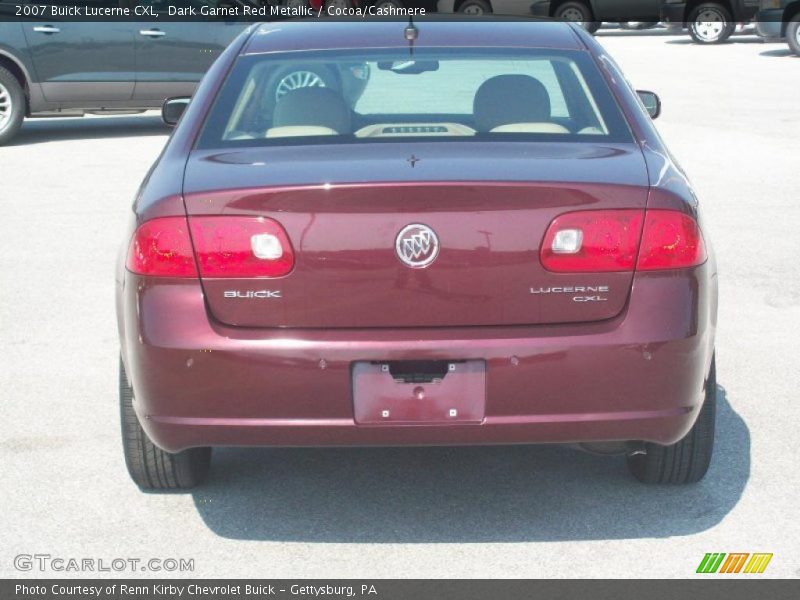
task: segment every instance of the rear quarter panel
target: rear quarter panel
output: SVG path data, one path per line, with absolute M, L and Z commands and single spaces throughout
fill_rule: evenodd
M 200 102 L 191 102 L 183 116 L 179 125 L 173 132 L 160 156 L 148 172 L 138 190 L 133 205 L 126 236 L 118 252 L 115 274 L 115 301 L 123 362 L 128 368 L 124 302 L 126 275 L 125 261 L 130 240 L 136 228 L 145 221 L 162 216 L 185 216 L 185 208 L 182 195 L 184 170 L 189 151 L 207 111 L 218 89 L 251 33 L 254 25 L 241 33 L 220 56 L 202 79 L 195 93 Z M 199 279 L 196 290 L 201 293 Z
M 578 27 L 573 27 L 576 33 L 593 55 L 628 121 L 635 138 L 641 149 L 647 170 L 647 175 L 650 188 L 647 207 L 653 209 L 667 209 L 681 211 L 693 217 L 700 225 L 708 255 L 704 278 L 698 280 L 701 285 L 708 286 L 703 295 L 707 298 L 706 308 L 698 316 L 702 321 L 707 319 L 710 332 L 708 336 L 709 345 L 705 360 L 709 368 L 713 352 L 718 308 L 718 277 L 716 260 L 712 243 L 708 236 L 696 194 L 685 172 L 667 147 L 640 101 L 634 87 L 626 78 L 614 60 L 593 37 Z M 643 275 L 638 273 L 633 285 Z

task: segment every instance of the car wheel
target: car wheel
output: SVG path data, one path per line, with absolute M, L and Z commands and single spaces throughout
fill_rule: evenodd
M 673 445 L 665 446 L 649 442 L 644 444 L 644 453 L 638 453 L 628 457 L 628 466 L 632 474 L 639 480 L 645 483 L 668 483 L 675 484 L 694 483 L 700 481 L 707 472 L 712 457 L 715 431 L 716 397 L 716 380 L 715 361 L 712 357 L 711 367 L 707 380 L 703 405 L 694 426 L 683 439 Z
M 0 67 L 0 145 L 7 143 L 15 136 L 22 124 L 26 110 L 26 99 L 22 87 L 14 75 L 5 68 Z
M 786 35 L 789 46 L 796 55 L 800 56 L 800 13 L 798 13 L 788 23 Z
M 306 67 L 295 67 L 279 70 L 273 77 L 267 89 L 271 89 L 271 96 L 273 100 L 273 104 L 291 91 L 308 87 L 327 87 L 335 89 L 339 88 L 337 79 L 330 70 L 314 66 Z
M 553 16 L 559 20 L 577 23 L 590 33 L 594 33 L 600 28 L 600 23 L 593 20 L 593 15 L 588 5 L 582 2 L 572 1 L 560 5 L 556 10 Z
M 490 3 L 484 0 L 466 0 L 458 7 L 458 12 L 465 14 L 476 16 L 479 16 L 487 14 L 492 14 L 493 11 Z
M 176 453 L 169 453 L 157 447 L 149 438 L 141 426 L 133 407 L 134 393 L 125 373 L 124 366 L 120 359 L 119 376 L 119 391 L 123 447 L 126 465 L 131 478 L 143 490 L 179 490 L 193 488 L 204 480 L 210 467 L 211 448 L 193 448 Z
M 724 42 L 731 36 L 735 29 L 735 24 L 729 10 L 720 4 L 706 3 L 698 6 L 690 13 L 687 25 L 691 36 L 695 42 L 703 44 L 711 44 Z
M 655 22 L 638 22 L 633 21 L 629 22 L 620 22 L 619 24 L 622 29 L 631 30 L 637 30 L 635 31 L 650 29 L 654 27 L 659 23 Z

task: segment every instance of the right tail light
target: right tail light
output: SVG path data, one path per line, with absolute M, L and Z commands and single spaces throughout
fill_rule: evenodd
M 548 270 L 556 272 L 620 272 L 637 270 L 654 270 L 686 268 L 702 264 L 707 258 L 706 250 L 698 224 L 692 217 L 678 211 L 658 209 L 644 211 L 633 209 L 581 211 L 562 214 L 552 221 L 544 237 L 540 252 L 541 264 Z
M 642 238 L 637 263 L 637 270 L 652 270 L 686 268 L 696 266 L 706 261 L 707 255 L 701 231 L 696 221 L 688 215 L 673 210 L 647 210 L 645 216 Z

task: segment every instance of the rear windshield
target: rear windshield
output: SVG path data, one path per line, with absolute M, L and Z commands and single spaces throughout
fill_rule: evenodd
M 198 144 L 200 148 L 302 144 L 370 143 L 421 138 L 446 141 L 531 139 L 543 141 L 631 141 L 630 132 L 611 93 L 590 57 L 586 52 L 519 49 L 507 50 L 473 50 L 460 48 L 410 51 L 378 50 L 253 55 L 240 57 L 223 85 L 206 122 Z

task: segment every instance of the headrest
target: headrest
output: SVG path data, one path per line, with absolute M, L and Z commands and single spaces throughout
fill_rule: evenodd
M 551 120 L 551 106 L 549 93 L 543 84 L 537 79 L 528 75 L 508 74 L 493 77 L 487 80 L 479 87 L 474 99 L 473 112 L 477 131 L 487 132 L 499 126 L 513 123 L 544 122 Z
M 274 127 L 267 130 L 266 134 L 266 138 L 291 137 L 317 136 L 322 135 L 337 135 L 338 132 L 330 128 L 321 126 L 311 125 L 301 125 L 297 126 L 286 126 Z
M 351 129 L 351 111 L 340 94 L 330 88 L 320 87 L 307 87 L 294 90 L 281 97 L 275 105 L 272 127 L 301 126 L 313 126 L 326 127 L 334 130 L 338 133 L 349 133 Z

